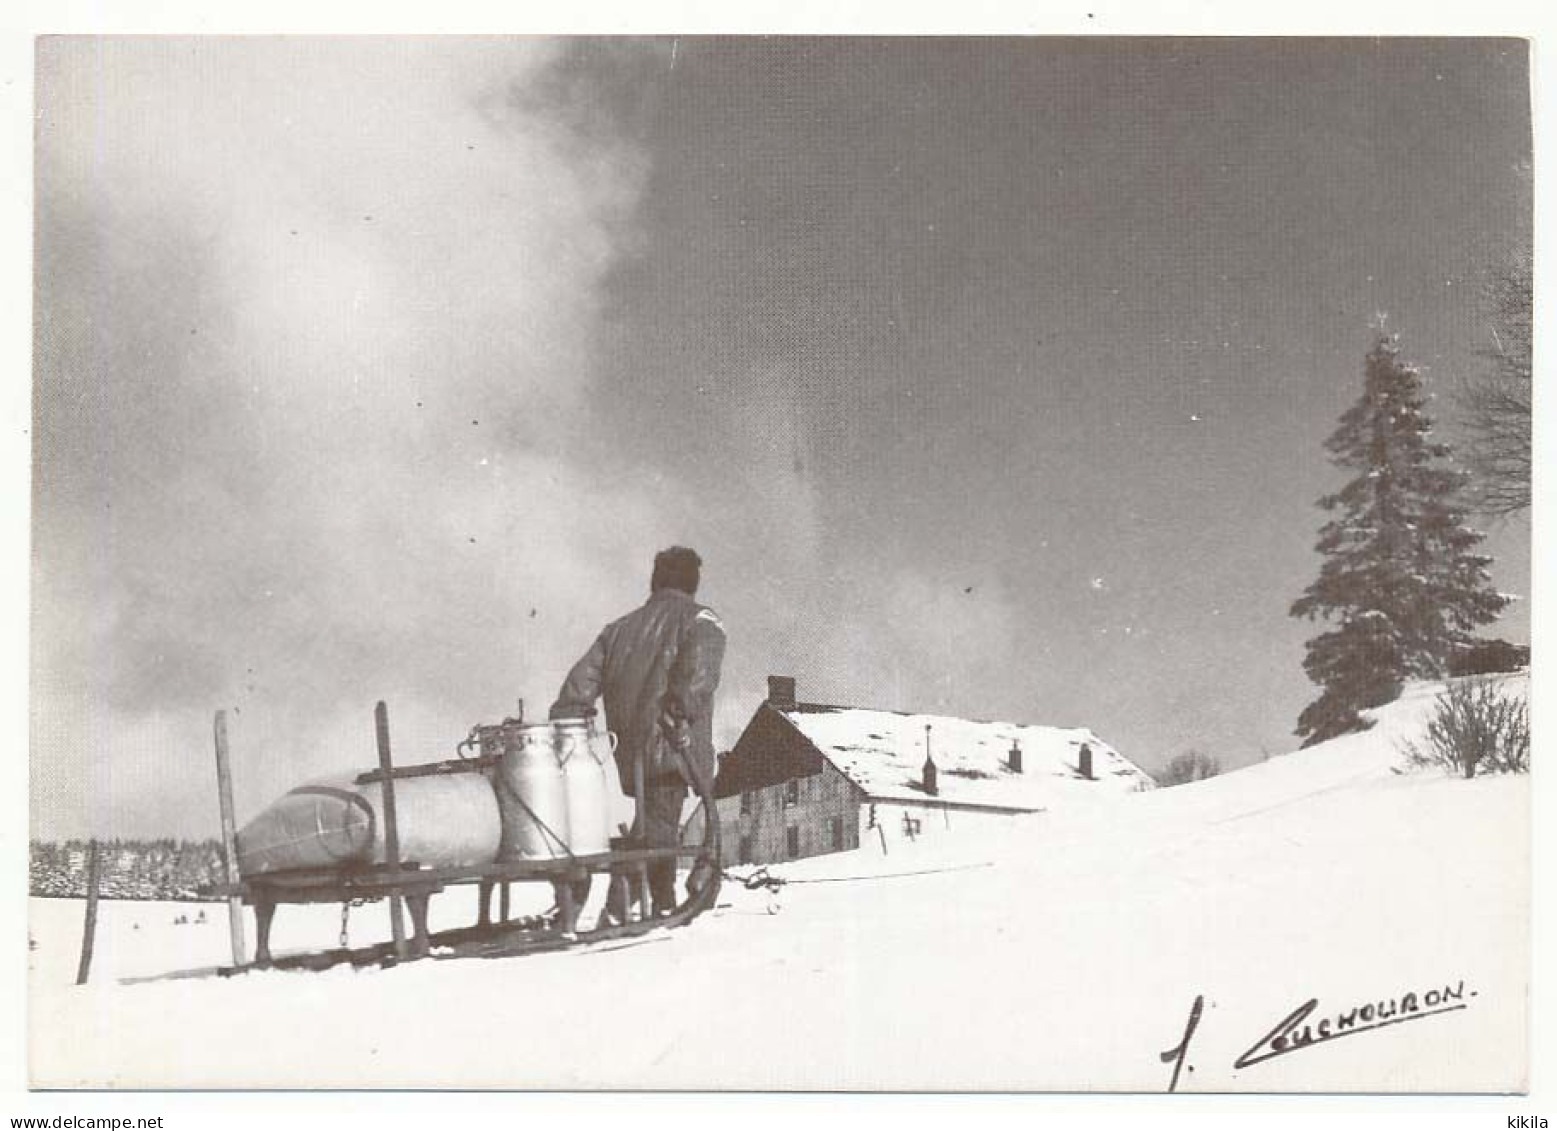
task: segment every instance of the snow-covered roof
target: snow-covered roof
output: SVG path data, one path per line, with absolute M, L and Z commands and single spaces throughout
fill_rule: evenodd
M 1068 805 L 1073 799 L 1113 797 L 1155 787 L 1154 780 L 1087 729 L 972 721 L 953 717 L 803 704 L 780 712 L 831 763 L 871 797 L 882 800 L 931 801 L 922 784 L 927 724 L 937 775 L 937 801 L 1025 810 L 1045 809 L 1058 802 Z M 1092 750 L 1092 779 L 1083 778 L 1079 768 L 1080 748 L 1085 744 Z M 1007 762 L 1014 741 L 1022 751 L 1022 773 L 1012 771 Z

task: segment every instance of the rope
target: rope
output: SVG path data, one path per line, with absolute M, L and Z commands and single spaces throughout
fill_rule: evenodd
M 565 840 L 557 835 L 545 822 L 540 819 L 524 800 L 517 789 L 504 789 L 506 793 L 511 796 L 531 819 L 543 832 L 547 836 L 559 846 L 570 861 L 575 861 L 576 857 Z
M 790 881 L 769 874 L 766 866 L 759 866 L 754 872 L 744 877 L 726 869 L 720 869 L 720 874 L 723 879 L 751 890 L 767 889 L 775 891 Z
M 974 864 L 902 872 L 855 876 L 790 879 L 772 875 L 765 866 L 759 866 L 755 871 L 744 877 L 722 868 L 719 872 L 723 878 L 751 890 L 765 889 L 777 892 L 782 886 L 793 885 L 859 882 L 951 873 L 993 867 L 993 861 Z

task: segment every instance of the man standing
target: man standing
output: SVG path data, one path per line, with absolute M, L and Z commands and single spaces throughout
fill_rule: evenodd
M 634 760 L 643 758 L 645 793 L 639 824 L 650 848 L 679 846 L 681 815 L 689 784 L 688 773 L 698 776 L 705 787 L 712 783 L 716 767 L 712 733 L 712 708 L 726 642 L 723 627 L 715 612 L 693 600 L 699 585 L 701 560 L 694 550 L 676 545 L 655 555 L 649 601 L 606 627 L 568 675 L 550 711 L 550 718 L 579 717 L 592 710 L 597 699 L 603 699 L 607 727 L 617 734 L 616 760 L 623 794 L 634 795 Z M 676 861 L 655 862 L 649 876 L 654 915 L 668 913 L 675 905 Z M 624 919 L 627 903 L 622 885 L 614 885 L 609 914 Z M 695 871 L 688 879 L 688 892 L 695 892 L 706 879 Z

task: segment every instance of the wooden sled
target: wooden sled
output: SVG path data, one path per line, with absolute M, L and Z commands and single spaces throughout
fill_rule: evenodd
M 227 881 L 201 889 L 201 894 L 227 899 L 232 931 L 233 964 L 206 970 L 178 972 L 161 977 L 229 976 L 263 969 L 322 970 L 341 965 L 385 967 L 422 959 L 495 958 L 579 948 L 682 927 L 716 904 L 720 883 L 718 822 L 710 782 L 696 781 L 692 791 L 704 810 L 701 845 L 650 849 L 635 835 L 611 839 L 609 852 L 541 860 L 501 861 L 468 868 L 428 868 L 400 860 L 394 801 L 394 780 L 436 773 L 469 771 L 475 759 L 394 769 L 390 758 L 386 705 L 380 701 L 375 711 L 380 769 L 357 780 L 383 783 L 386 863 L 327 869 L 298 869 L 239 879 L 224 712 L 217 712 L 215 730 Z M 389 901 L 392 941 L 356 948 L 343 946 L 277 956 L 271 953 L 270 932 L 278 908 L 286 904 L 328 903 L 352 904 Z M 599 875 L 627 888 L 626 918 L 585 927 L 574 904 L 573 884 Z M 653 915 L 648 876 L 651 863 L 689 860 L 703 884 L 667 913 Z M 479 884 L 478 921 L 469 926 L 433 932 L 427 927 L 430 898 L 452 886 Z M 510 886 L 516 882 L 555 885 L 558 907 L 546 917 L 510 918 Z M 241 905 L 253 906 L 258 935 L 252 959 L 246 955 Z M 639 813 L 643 812 L 644 777 L 641 756 L 633 774 Z M 410 912 L 411 932 L 405 932 L 402 906 Z M 492 916 L 492 893 L 499 893 L 498 914 Z

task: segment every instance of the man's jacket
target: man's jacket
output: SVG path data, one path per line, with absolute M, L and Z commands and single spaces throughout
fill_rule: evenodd
M 680 590 L 664 588 L 654 593 L 643 606 L 608 625 L 569 673 L 550 712 L 552 718 L 577 717 L 592 709 L 597 698 L 603 699 L 607 727 L 618 735 L 616 758 L 623 793 L 632 794 L 634 757 L 643 752 L 646 780 L 686 779 L 679 757 L 662 727 L 662 719 L 680 719 L 691 737 L 687 753 L 695 772 L 711 784 L 716 767 L 712 733 L 712 708 L 726 642 L 723 626 L 714 612 Z

